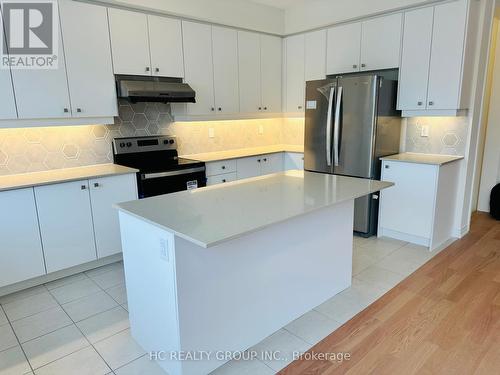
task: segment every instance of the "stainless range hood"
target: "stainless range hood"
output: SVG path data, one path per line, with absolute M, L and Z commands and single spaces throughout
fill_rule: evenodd
M 148 102 L 177 103 L 184 102 L 195 103 L 195 92 L 187 83 L 183 83 L 181 78 L 152 77 L 150 76 L 132 76 L 116 75 L 117 94 L 119 98 L 126 99 L 133 103 L 138 102 Z

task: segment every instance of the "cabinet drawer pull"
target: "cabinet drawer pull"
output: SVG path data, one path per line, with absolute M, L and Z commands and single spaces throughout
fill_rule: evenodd
M 433 101 L 429 101 L 429 105 L 432 106 L 434 105 L 434 102 Z
M 77 112 L 80 113 L 82 112 L 82 109 L 81 108 L 77 108 Z
M 222 167 L 221 165 L 221 169 L 224 169 L 222 170 L 226 169 L 226 167 L 224 164 Z
M 160 69 L 159 68 L 155 68 L 155 72 L 158 72 L 156 73 L 160 72 Z
M 226 181 L 226 179 L 224 179 L 223 178 L 222 183 L 225 183 Z
M 366 64 L 362 63 L 361 66 L 362 67 L 364 68 L 365 66 L 366 68 Z
M 385 165 L 385 169 L 390 169 L 390 166 L 389 165 Z
M 263 161 L 266 162 L 267 162 L 267 158 L 264 158 Z
M 100 186 L 99 183 L 95 182 L 97 183 L 94 183 L 94 187 L 96 187 L 96 188 Z
M 355 64 L 354 63 L 352 67 L 355 69 L 357 68 L 357 65 Z
M 261 159 L 256 160 L 260 163 L 261 161 Z
M 264 107 L 264 110 L 267 110 L 267 107 Z
M 211 111 L 215 111 L 215 108 L 213 107 L 212 106 Z
M 64 113 L 68 113 L 69 111 L 69 109 L 68 108 L 64 108 L 63 112 L 64 110 Z
M 145 70 L 147 72 L 151 71 L 150 70 L 150 67 L 146 67 Z
M 417 105 L 420 106 L 422 106 L 423 102 L 422 101 L 418 101 Z
M 220 107 L 218 107 L 218 111 L 221 111 L 223 109 Z
M 87 188 L 87 186 L 85 185 L 81 185 L 81 190 L 86 190 Z

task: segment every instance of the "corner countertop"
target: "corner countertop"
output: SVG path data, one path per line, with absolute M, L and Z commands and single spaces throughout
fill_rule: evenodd
M 464 159 L 464 156 L 447 155 L 433 154 L 411 153 L 403 153 L 379 158 L 382 160 L 397 161 L 402 162 L 422 164 L 441 165 Z
M 153 225 L 161 228 L 204 248 L 211 247 L 286 220 L 363 196 L 390 187 L 394 183 L 294 170 L 186 191 L 117 204 L 116 208 Z
M 97 165 L 60 169 L 45 171 L 19 174 L 0 176 L 0 191 L 11 190 L 32 187 L 36 186 L 54 184 L 91 178 L 96 178 L 117 175 L 135 173 L 139 170 L 114 164 L 101 164 Z
M 297 145 L 280 144 L 276 145 L 264 146 L 249 148 L 244 148 L 231 150 L 183 155 L 180 156 L 187 159 L 198 160 L 204 162 L 208 162 L 253 156 L 265 154 L 284 152 L 289 152 L 304 153 L 304 145 Z

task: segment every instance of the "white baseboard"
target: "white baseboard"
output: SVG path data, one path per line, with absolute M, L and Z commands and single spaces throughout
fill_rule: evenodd
M 405 233 L 384 228 L 379 228 L 378 234 L 379 238 L 383 236 L 411 243 L 418 245 L 429 247 L 430 245 L 430 239 Z

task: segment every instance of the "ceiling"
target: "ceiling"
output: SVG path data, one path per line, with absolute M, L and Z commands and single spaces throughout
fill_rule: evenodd
M 253 2 L 263 4 L 269 6 L 270 6 L 281 9 L 286 9 L 304 1 L 305 0 L 250 0 Z

